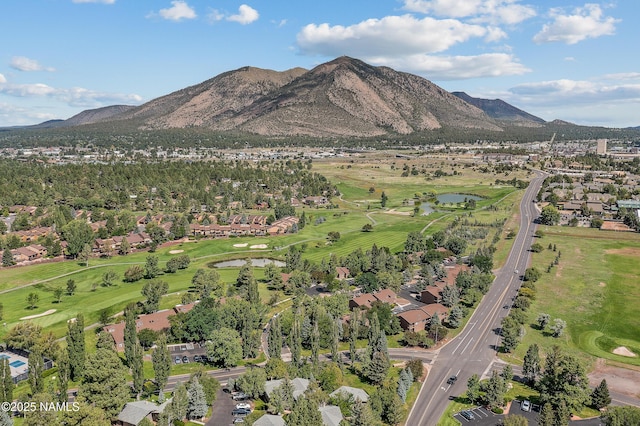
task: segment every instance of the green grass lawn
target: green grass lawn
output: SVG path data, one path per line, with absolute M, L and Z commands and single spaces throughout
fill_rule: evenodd
M 640 289 L 637 285 L 640 277 L 640 235 L 628 233 L 618 234 L 585 228 L 541 227 L 545 235 L 539 241 L 546 250 L 533 256 L 533 264 L 543 272 L 537 284 L 537 298 L 530 308 L 530 320 L 523 340 L 516 350 L 515 357 L 522 359 L 529 345 L 535 342 L 542 348 L 546 348 L 558 343 L 576 354 L 584 353 L 626 364 L 640 365 L 640 357 L 627 357 L 614 354 L 613 350 L 622 345 L 640 356 Z M 567 322 L 567 333 L 559 338 L 549 337 L 549 330 L 542 331 L 532 324 L 540 312 L 549 313 L 552 319 L 561 318 Z M 546 248 L 553 243 L 561 253 L 560 263 L 547 274 L 546 269 L 558 253 Z

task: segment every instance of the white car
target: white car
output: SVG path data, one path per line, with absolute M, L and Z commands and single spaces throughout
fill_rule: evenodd
M 245 409 L 250 410 L 251 408 L 250 404 L 248 403 L 239 403 L 234 407 L 237 409 Z
M 524 411 L 529 412 L 531 409 L 531 405 L 530 401 L 526 400 L 521 403 L 521 409 Z

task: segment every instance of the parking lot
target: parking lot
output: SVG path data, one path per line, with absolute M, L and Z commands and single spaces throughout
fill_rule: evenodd
M 495 414 L 482 406 L 463 411 L 470 411 L 473 415 L 473 419 L 465 418 L 460 412 L 453 416 L 457 420 L 463 425 L 484 426 L 493 426 L 502 425 L 505 415 L 501 415 Z M 534 426 L 538 425 L 537 419 L 540 413 L 540 406 L 532 403 L 530 411 L 521 410 L 521 401 L 514 400 L 511 404 L 509 414 L 522 416 L 526 418 L 530 426 Z M 568 424 L 571 426 L 600 426 L 602 421 L 598 418 L 584 420 L 572 421 Z
M 194 360 L 194 357 L 199 357 L 206 356 L 206 348 L 203 346 L 201 346 L 197 343 L 186 343 L 188 344 L 167 345 L 171 355 L 172 362 L 176 364 L 182 363 L 199 362 L 204 362 L 200 361 Z M 186 362 L 184 361 L 186 356 Z
M 473 419 L 469 419 L 465 418 L 462 414 L 458 413 L 453 417 L 457 420 L 463 425 L 493 426 L 500 424 L 503 417 L 503 415 L 497 415 L 483 407 L 476 407 L 476 408 L 464 410 L 473 414 Z

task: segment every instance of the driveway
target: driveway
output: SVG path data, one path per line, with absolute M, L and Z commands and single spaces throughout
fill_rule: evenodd
M 210 420 L 205 424 L 208 426 L 223 426 L 232 424 L 233 420 L 232 412 L 235 407 L 236 402 L 232 400 L 231 395 L 225 392 L 221 389 L 219 389 L 216 395 L 216 399 L 213 405 L 212 414 Z

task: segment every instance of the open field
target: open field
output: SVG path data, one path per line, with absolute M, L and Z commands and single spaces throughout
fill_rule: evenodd
M 529 344 L 536 342 L 544 349 L 554 344 L 560 344 L 573 352 L 583 353 L 625 364 L 640 365 L 640 356 L 633 357 L 615 354 L 614 350 L 623 347 L 635 354 L 640 355 L 640 290 L 637 285 L 640 278 L 640 235 L 629 233 L 622 234 L 585 228 L 541 227 L 545 235 L 539 242 L 546 248 L 542 253 L 534 254 L 533 265 L 542 271 L 542 277 L 537 283 L 537 298 L 530 308 L 530 323 L 522 342 L 517 349 L 516 356 L 522 360 Z M 537 315 L 542 312 L 550 314 L 552 319 L 561 318 L 567 322 L 567 333 L 558 339 L 551 337 L 549 330 L 541 331 L 534 325 Z M 547 274 L 546 269 L 558 253 L 547 249 L 549 244 L 555 244 L 561 253 L 560 263 Z

